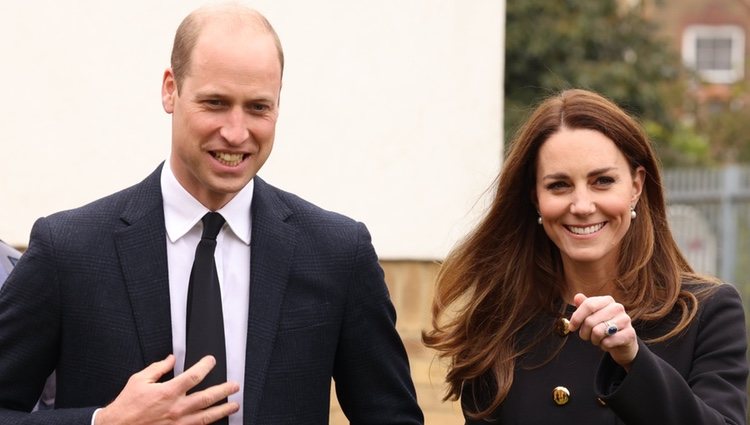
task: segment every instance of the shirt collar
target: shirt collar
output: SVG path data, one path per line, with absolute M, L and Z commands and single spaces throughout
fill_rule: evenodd
M 209 210 L 185 190 L 175 177 L 167 159 L 164 164 L 161 175 L 161 185 L 164 208 L 166 233 L 170 241 L 174 243 L 190 231 L 196 224 Z M 251 181 L 231 200 L 223 207 L 217 211 L 223 216 L 232 232 L 246 245 L 250 245 L 251 235 L 251 217 L 250 210 L 254 188 L 254 180 Z

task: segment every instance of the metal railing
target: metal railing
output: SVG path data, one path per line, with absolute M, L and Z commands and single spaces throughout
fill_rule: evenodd
M 672 169 L 664 171 L 664 181 L 669 211 L 669 220 L 674 235 L 683 252 L 696 270 L 716 275 L 723 280 L 750 289 L 750 166 L 731 165 L 722 168 L 714 169 Z

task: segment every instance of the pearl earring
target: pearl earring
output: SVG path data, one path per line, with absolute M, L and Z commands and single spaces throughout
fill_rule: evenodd
M 542 217 L 540 215 L 537 219 L 537 223 L 540 225 L 542 225 L 543 221 Z
M 631 212 L 630 210 L 631 219 L 636 219 L 637 215 L 637 214 L 634 208 L 636 207 L 632 206 L 631 207 Z

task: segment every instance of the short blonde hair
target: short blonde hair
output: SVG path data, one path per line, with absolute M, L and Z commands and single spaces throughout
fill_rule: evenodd
M 232 16 L 272 36 L 277 49 L 282 75 L 284 67 L 284 54 L 278 35 L 268 20 L 260 13 L 253 9 L 233 3 L 209 6 L 200 8 L 190 13 L 180 24 L 175 35 L 171 56 L 171 68 L 179 91 L 185 78 L 189 71 L 191 63 L 191 55 L 203 28 L 207 21 L 217 16 Z

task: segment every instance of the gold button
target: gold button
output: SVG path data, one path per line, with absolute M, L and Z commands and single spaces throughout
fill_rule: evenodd
M 554 388 L 552 393 L 553 397 L 553 401 L 560 406 L 564 405 L 568 403 L 570 399 L 570 392 L 567 388 L 562 386 L 559 386 Z
M 568 319 L 566 318 L 560 318 L 555 324 L 555 330 L 560 336 L 564 336 L 568 334 L 570 331 L 570 323 Z

